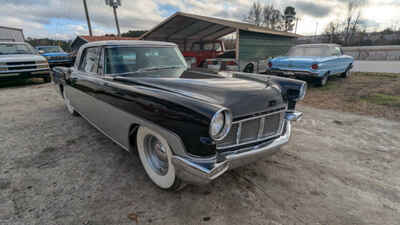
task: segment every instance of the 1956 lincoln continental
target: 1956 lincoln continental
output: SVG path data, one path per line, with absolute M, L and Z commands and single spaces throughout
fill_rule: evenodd
M 53 80 L 63 97 L 67 110 L 74 115 L 81 115 L 107 136 L 127 151 L 138 151 L 140 159 L 149 178 L 162 189 L 177 189 L 186 183 L 205 184 L 220 176 L 229 169 L 257 160 L 262 156 L 273 154 L 283 145 L 289 142 L 291 131 L 291 122 L 299 119 L 303 114 L 295 110 L 296 103 L 304 98 L 306 87 L 305 82 L 278 77 L 239 73 L 232 78 L 210 73 L 188 70 L 185 60 L 175 44 L 163 42 L 135 41 L 115 41 L 111 42 L 97 42 L 84 45 L 79 51 L 73 68 L 54 67 Z

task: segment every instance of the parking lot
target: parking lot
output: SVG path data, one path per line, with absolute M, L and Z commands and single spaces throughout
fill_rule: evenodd
M 72 117 L 66 112 L 62 100 L 51 84 L 2 88 L 0 92 L 0 218 L 1 224 L 14 225 L 33 225 L 106 224 L 111 225 L 134 224 L 283 224 L 287 225 L 296 224 L 398 224 L 400 220 L 400 179 L 398 175 L 400 168 L 400 123 L 393 121 L 346 113 L 312 108 L 303 105 L 299 108 L 306 113 L 304 119 L 295 125 L 292 141 L 276 155 L 253 164 L 227 173 L 208 186 L 189 186 L 179 192 L 165 192 L 154 186 L 146 176 L 137 155 L 130 155 L 99 132 L 81 117 Z

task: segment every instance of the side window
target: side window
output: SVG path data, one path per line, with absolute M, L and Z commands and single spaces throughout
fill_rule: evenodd
M 341 49 L 339 47 L 335 47 L 334 46 L 332 55 L 335 56 L 341 56 L 342 54 Z
M 215 50 L 214 49 L 214 43 L 208 43 L 204 44 L 204 48 L 203 46 L 204 49 L 202 50 L 207 51 Z
M 80 71 L 91 73 L 97 73 L 98 71 L 98 65 L 100 57 L 100 48 L 96 47 L 94 48 L 89 48 L 84 51 L 82 60 L 80 65 L 79 68 Z
M 201 49 L 200 43 L 194 43 L 192 47 L 192 51 L 200 51 Z
M 218 51 L 222 51 L 222 48 L 221 43 L 215 43 L 215 50 Z

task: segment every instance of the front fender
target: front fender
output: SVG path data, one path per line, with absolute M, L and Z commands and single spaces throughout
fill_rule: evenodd
M 153 88 L 149 87 L 136 85 L 132 86 L 117 82 L 114 82 L 109 88 L 118 90 L 118 98 L 123 98 L 125 103 L 117 106 L 123 110 L 143 119 L 151 122 L 175 134 L 182 140 L 186 152 L 175 153 L 181 155 L 208 157 L 216 155 L 216 149 L 214 141 L 209 136 L 209 125 L 214 114 L 224 107 L 212 104 L 185 96 L 163 90 Z

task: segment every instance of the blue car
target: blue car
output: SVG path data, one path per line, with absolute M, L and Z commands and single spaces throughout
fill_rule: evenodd
M 350 77 L 354 61 L 353 57 L 345 55 L 339 45 L 333 44 L 308 44 L 306 45 L 298 45 L 291 48 L 288 53 L 288 56 L 275 58 L 269 61 L 269 73 L 274 75 L 300 78 L 298 79 L 312 78 L 316 80 L 320 86 L 325 86 L 328 80 L 328 77 L 334 75 L 339 75 L 344 78 Z
M 58 66 L 72 66 L 73 62 L 73 57 L 68 53 L 64 52 L 64 51 L 61 47 L 57 46 L 37 46 L 36 48 L 41 55 L 47 58 L 48 62 L 51 67 Z

